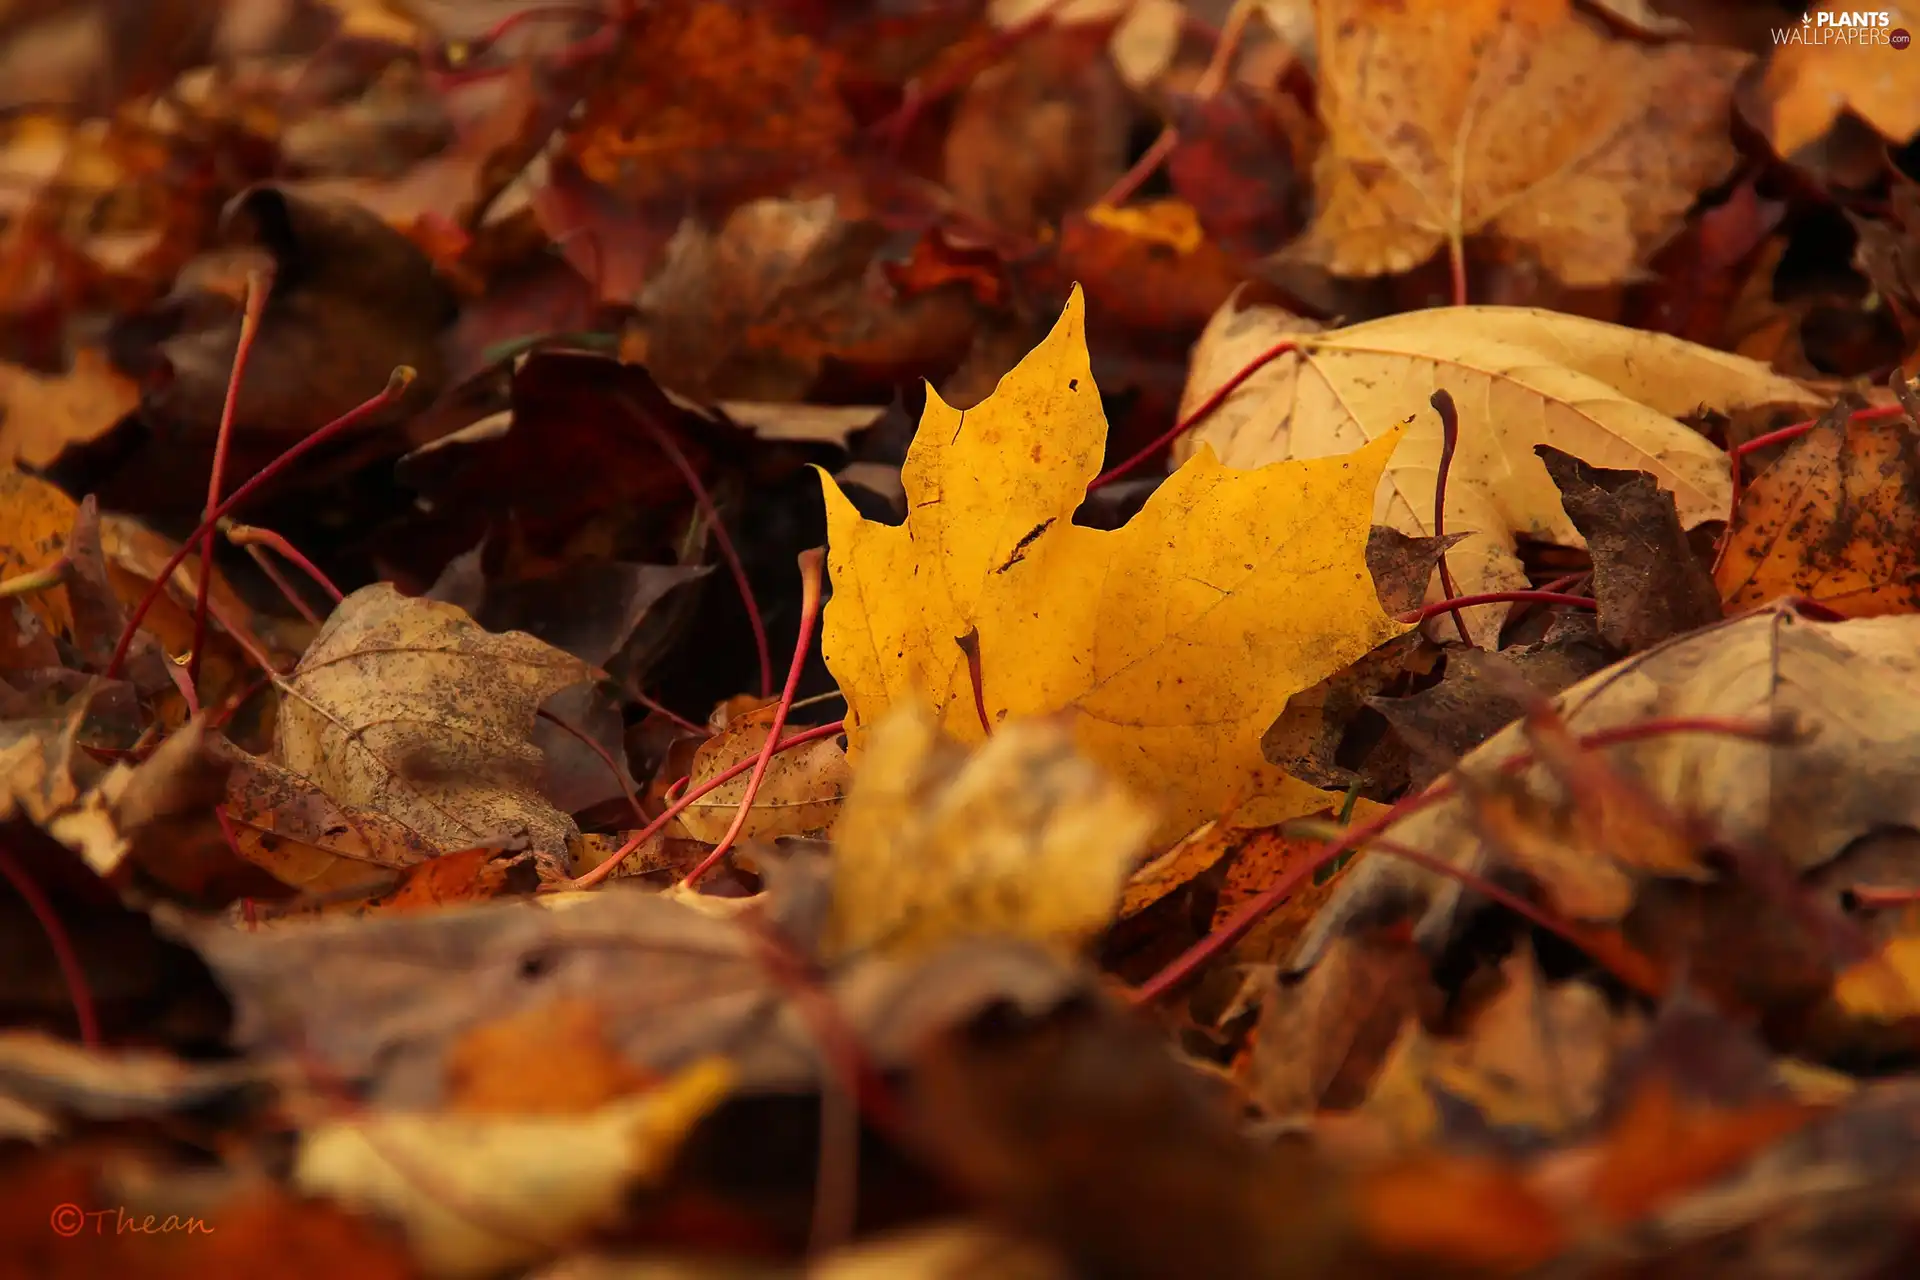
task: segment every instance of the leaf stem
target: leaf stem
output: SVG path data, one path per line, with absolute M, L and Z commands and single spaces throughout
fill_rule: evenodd
M 1135 454 L 1096 477 L 1088 486 L 1089 493 L 1115 481 L 1164 448 L 1216 411 L 1224 401 L 1254 374 L 1279 357 L 1297 350 L 1297 343 L 1290 339 L 1281 342 L 1258 355 L 1209 395 L 1203 402 L 1166 432 Z
M 39 569 L 25 571 L 11 578 L 0 580 L 0 600 L 34 594 L 61 586 L 67 581 L 71 568 L 71 560 L 63 555 Z
M 305 599 L 264 548 L 258 545 L 248 544 L 244 549 L 260 570 L 305 621 L 316 627 L 322 626 L 323 619 Z
M 908 81 L 901 104 L 868 128 L 895 153 L 903 146 L 912 127 L 929 107 L 969 83 L 983 71 L 1001 58 L 1019 42 L 1051 24 L 1055 15 L 1070 0 L 1047 0 L 1038 9 L 1026 18 L 996 33 L 985 42 L 979 53 L 969 57 L 963 56 L 924 86 L 916 79 Z
M 757 756 L 743 760 L 678 798 L 658 817 L 631 837 L 627 843 L 586 874 L 556 887 L 568 889 L 584 889 L 594 887 L 609 877 L 622 861 L 667 827 L 676 818 L 696 801 L 754 767 L 759 760 Z M 838 720 L 794 734 L 779 742 L 772 754 L 841 733 L 845 728 L 844 720 Z
M 229 450 L 240 387 L 272 283 L 271 271 L 256 269 L 247 273 L 245 297 L 237 343 L 217 431 L 199 547 L 200 566 L 192 645 L 188 656 L 187 681 L 197 687 L 208 613 L 210 584 L 214 568 L 214 531 L 211 526 L 216 517 Z
M 1449 474 L 1459 438 L 1459 423 L 1457 411 L 1450 393 L 1444 389 L 1438 389 L 1430 396 L 1430 403 L 1440 417 L 1442 426 L 1442 449 L 1437 471 L 1432 523 L 1434 538 L 1445 538 L 1445 503 Z M 1459 592 L 1451 574 L 1444 543 L 1436 563 L 1444 595 L 1450 599 L 1458 598 Z M 1472 647 L 1473 641 L 1465 626 L 1460 607 L 1456 601 L 1448 611 L 1463 644 Z
M 1242 38 L 1248 20 L 1256 6 L 1248 0 L 1235 0 L 1226 18 L 1208 63 L 1194 86 L 1193 97 L 1207 100 L 1215 96 L 1226 86 L 1233 54 Z M 1112 206 L 1120 205 L 1135 193 L 1171 154 L 1179 142 L 1180 132 L 1175 126 L 1167 124 L 1132 167 L 1105 192 L 1096 203 Z
M 759 752 L 739 806 L 730 825 L 710 854 L 682 880 L 681 888 L 690 888 L 709 870 L 721 861 L 737 839 L 745 824 L 764 778 L 789 713 L 805 663 L 814 627 L 821 605 L 824 552 L 822 548 L 811 548 L 798 556 L 802 582 L 801 614 L 797 639 L 787 678 L 764 744 Z
M 1551 910 L 1533 902 L 1464 867 L 1453 865 L 1434 855 L 1394 840 L 1376 836 L 1368 842 L 1368 850 L 1399 857 L 1439 875 L 1455 880 L 1470 890 L 1506 908 L 1530 923 L 1569 942 L 1630 987 L 1656 1000 L 1667 993 L 1652 959 L 1624 944 L 1616 954 L 1605 948 L 1595 948 L 1593 935 Z
M 99 1049 L 103 1043 L 91 991 L 77 952 L 63 923 L 38 885 L 29 877 L 6 845 L 0 843 L 0 874 L 20 897 L 43 931 L 67 989 L 81 1043 L 91 1049 Z
M 707 731 L 674 711 L 638 688 L 631 688 L 625 691 L 641 706 L 660 715 L 682 730 L 692 734 L 704 736 Z
M 1439 614 L 1477 605 L 1506 602 L 1527 602 L 1565 605 L 1590 610 L 1598 609 L 1597 603 L 1590 598 L 1557 591 L 1541 590 L 1515 590 L 1472 594 L 1438 601 L 1399 615 L 1395 619 L 1404 624 L 1417 625 Z
M 155 576 L 152 584 L 131 612 L 104 677 L 111 679 L 118 676 L 139 625 L 160 595 L 173 574 L 190 553 L 195 541 L 214 529 L 217 518 L 226 515 L 302 457 L 332 439 L 361 424 L 404 394 L 417 375 L 411 367 L 396 367 L 386 387 L 379 393 L 296 443 L 226 497 L 186 540 Z
M 224 532 L 228 540 L 239 546 L 248 547 L 259 545 L 267 547 L 301 570 L 337 605 L 344 599 L 344 593 L 306 556 L 281 535 L 272 530 L 239 523 L 229 523 Z
M 582 743 L 600 759 L 614 778 L 628 801 L 638 823 L 643 826 L 649 821 L 626 770 L 618 763 L 607 748 L 587 734 L 584 730 L 546 708 L 538 708 L 537 715 L 555 725 Z
M 741 598 L 752 633 L 759 667 L 759 693 L 763 698 L 772 696 L 772 667 L 767 631 L 742 559 L 709 492 L 694 467 L 668 431 L 626 393 L 620 393 L 615 398 L 630 417 L 651 434 L 657 445 L 686 482 L 699 509 L 713 530 L 716 545 L 731 574 Z

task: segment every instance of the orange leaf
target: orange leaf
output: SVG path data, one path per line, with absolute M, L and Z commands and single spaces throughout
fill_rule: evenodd
M 1589 1186 L 1586 1204 L 1608 1221 L 1624 1225 L 1657 1209 L 1669 1199 L 1730 1173 L 1778 1138 L 1798 1130 L 1822 1110 L 1794 1100 L 1768 1100 L 1734 1112 L 1679 1098 L 1669 1083 L 1656 1077 L 1638 1092 L 1603 1144 L 1599 1165 Z
M 1920 607 L 1920 460 L 1920 438 L 1910 420 L 1860 421 L 1850 418 L 1843 404 L 1827 415 L 1751 483 L 1740 501 L 1715 578 L 1730 614 L 1788 595 L 1805 596 L 1849 618 L 1911 612 Z

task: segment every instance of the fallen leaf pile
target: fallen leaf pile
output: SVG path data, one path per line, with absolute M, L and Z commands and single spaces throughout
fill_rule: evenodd
M 1791 11 L 1718 0 L 622 0 L 576 5 L 66 1 L 0 7 L 0 946 L 0 1278 L 370 1275 L 386 1280 L 1586 1277 L 1875 1280 L 1920 1269 L 1920 68 L 1914 8 Z

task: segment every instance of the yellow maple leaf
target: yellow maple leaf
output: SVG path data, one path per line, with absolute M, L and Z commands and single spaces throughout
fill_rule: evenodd
M 1085 346 L 1083 297 L 1077 286 L 1053 331 L 975 408 L 957 411 L 932 392 L 901 474 L 909 511 L 902 528 L 867 522 L 823 472 L 833 597 L 825 610 L 823 653 L 848 702 L 849 762 L 857 762 L 867 732 L 885 708 L 911 695 L 926 699 L 947 731 L 965 743 L 983 740 L 987 723 L 1064 711 L 1080 748 L 1164 815 L 1156 839 L 1171 839 L 1272 786 L 1283 776 L 1262 758 L 1260 736 L 1292 697 L 1404 629 L 1380 608 L 1364 556 L 1376 486 L 1399 436 L 1391 431 L 1352 454 L 1233 470 L 1203 448 L 1168 478 L 1124 529 L 1102 532 L 1070 523 L 1103 459 L 1106 425 Z M 977 644 L 981 709 L 963 644 Z

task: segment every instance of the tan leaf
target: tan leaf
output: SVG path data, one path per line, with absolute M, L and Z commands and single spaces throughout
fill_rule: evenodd
M 891 952 L 917 951 L 968 933 L 1008 933 L 1051 944 L 1076 945 L 1106 926 L 1116 909 L 1122 886 L 1154 826 L 1151 812 L 1076 750 L 1070 730 L 1052 719 L 1010 721 L 972 755 L 947 738 L 927 708 L 909 699 L 878 722 L 835 831 L 834 893 L 826 946 L 835 955 L 881 946 Z
M 1323 264 L 1337 274 L 1366 276 L 1409 271 L 1443 247 L 1484 231 L 1525 246 L 1567 284 L 1583 287 L 1621 282 L 1676 226 L 1699 190 L 1722 179 L 1737 158 L 1724 126 L 1733 82 L 1752 59 L 1743 53 L 1697 45 L 1653 45 L 1611 38 L 1564 0 L 1467 0 L 1408 7 L 1402 0 L 1320 0 L 1319 13 L 1320 105 L 1330 134 L 1316 169 L 1317 217 L 1291 255 Z
M 774 755 L 740 834 L 741 839 L 768 839 L 820 830 L 832 825 L 851 774 L 837 739 L 827 737 Z M 686 789 L 690 790 L 758 754 L 765 743 L 774 710 L 769 706 L 730 719 L 723 730 L 698 748 Z M 750 770 L 692 803 L 678 820 L 688 836 L 711 844 L 719 841 L 734 819 L 750 777 Z M 790 735 L 800 727 L 788 724 L 785 734 Z
M 564 857 L 577 832 L 571 820 L 544 800 L 536 789 L 542 757 L 529 740 L 539 704 L 553 693 L 592 677 L 589 665 L 522 632 L 489 633 L 452 605 L 401 596 L 390 584 L 378 583 L 354 592 L 339 605 L 283 687 L 274 745 L 280 763 L 306 777 L 342 805 L 384 812 L 445 849 L 465 848 L 524 833 L 534 849 Z
M 1290 338 L 1299 346 L 1254 374 L 1174 450 L 1177 463 L 1209 444 L 1228 467 L 1252 468 L 1283 459 L 1346 454 L 1410 422 L 1377 491 L 1374 521 L 1413 535 L 1430 535 L 1442 427 L 1428 400 L 1437 389 L 1449 390 L 1459 410 L 1460 438 L 1447 483 L 1446 532 L 1471 534 L 1448 551 L 1449 564 L 1462 593 L 1522 589 L 1529 584 L 1513 551 L 1516 533 L 1567 547 L 1585 545 L 1534 446 L 1545 443 L 1601 468 L 1646 471 L 1674 495 L 1682 523 L 1726 518 L 1732 490 L 1726 455 L 1677 419 L 1704 409 L 1722 413 L 1771 404 L 1814 410 L 1822 401 L 1761 364 L 1663 335 L 1537 309 L 1500 307 L 1441 308 L 1394 316 L 1344 329 L 1316 332 L 1276 307 L 1237 308 L 1229 300 L 1197 343 L 1180 413 L 1189 414 L 1260 352 Z M 1493 648 L 1509 606 L 1496 603 L 1465 611 L 1477 644 Z

